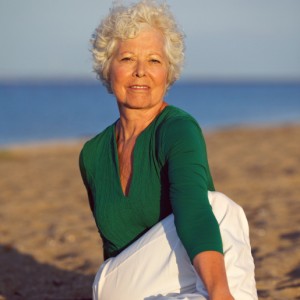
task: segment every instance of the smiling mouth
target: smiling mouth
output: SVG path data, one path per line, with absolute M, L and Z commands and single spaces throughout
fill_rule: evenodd
M 135 90 L 148 90 L 149 88 L 149 86 L 145 85 L 133 85 L 129 86 L 130 89 Z

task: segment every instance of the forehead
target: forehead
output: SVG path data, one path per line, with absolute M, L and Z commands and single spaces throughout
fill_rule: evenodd
M 134 52 L 143 50 L 143 52 L 156 52 L 159 54 L 163 54 L 164 52 L 165 40 L 163 34 L 159 31 L 154 29 L 150 29 L 148 30 L 144 30 L 139 33 L 135 38 L 126 39 L 124 40 L 120 40 L 118 43 L 117 51 L 118 53 L 127 52 Z

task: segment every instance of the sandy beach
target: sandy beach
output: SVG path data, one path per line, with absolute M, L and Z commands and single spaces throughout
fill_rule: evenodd
M 94 275 L 102 260 L 101 242 L 89 208 L 85 190 L 82 183 L 78 167 L 78 155 L 84 141 L 78 141 L 73 143 L 48 144 L 36 146 L 30 145 L 0 150 L 0 299 L 15 300 L 21 299 L 40 300 L 78 300 L 91 299 L 91 286 Z M 266 300 L 292 300 L 300 299 L 300 172 L 300 126 L 284 126 L 275 128 L 230 128 L 214 132 L 205 132 L 209 159 L 216 189 L 228 195 L 243 207 L 249 220 L 251 241 L 256 267 L 256 276 L 259 298 Z

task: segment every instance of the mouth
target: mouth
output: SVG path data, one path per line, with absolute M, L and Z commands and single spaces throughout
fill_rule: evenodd
M 131 85 L 128 87 L 132 90 L 141 91 L 145 90 L 149 90 L 150 87 L 146 85 Z

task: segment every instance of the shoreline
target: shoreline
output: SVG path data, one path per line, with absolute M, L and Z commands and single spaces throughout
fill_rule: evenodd
M 0 151 L 3 150 L 15 150 L 22 149 L 41 148 L 45 148 L 66 147 L 70 147 L 75 146 L 81 143 L 86 139 L 84 138 L 72 138 L 68 139 L 52 139 L 46 140 L 48 139 L 35 141 L 22 142 L 18 143 L 4 144 L 0 145 Z
M 90 136 L 77 137 L 63 138 L 45 139 L 39 140 L 32 140 L 21 142 L 15 142 L 6 144 L 4 143 L 0 144 L 0 151 L 23 149 L 40 148 L 46 148 L 63 147 L 65 146 L 70 147 L 82 144 L 87 141 L 99 133 L 96 133 Z M 202 130 L 205 136 L 223 132 L 239 130 L 251 131 L 254 130 L 273 130 L 292 127 L 300 127 L 300 122 L 294 122 L 292 121 L 279 123 L 274 120 L 274 123 L 270 122 L 255 124 L 237 124 L 218 127 L 214 127 L 210 128 L 201 127 Z

